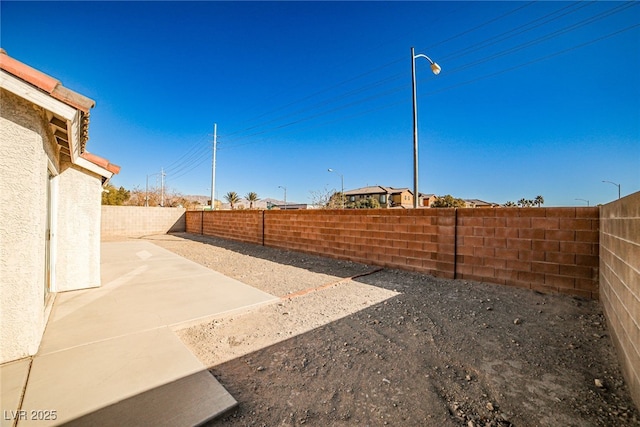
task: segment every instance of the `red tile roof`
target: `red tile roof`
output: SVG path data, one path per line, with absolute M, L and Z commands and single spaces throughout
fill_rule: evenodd
M 81 157 L 113 173 L 114 174 L 118 174 L 121 168 L 121 167 L 111 163 L 106 159 L 86 151 L 80 155 Z
M 52 97 L 66 104 L 83 112 L 87 119 L 89 110 L 95 106 L 95 101 L 69 89 L 63 86 L 60 81 L 17 60 L 9 56 L 5 50 L 0 47 L 0 69 L 5 71 L 47 93 Z M 120 167 L 97 155 L 84 151 L 81 155 L 81 157 L 115 174 L 119 173 Z
M 4 49 L 0 49 L 0 68 L 13 75 L 27 82 L 49 94 L 52 97 L 85 113 L 95 106 L 95 101 L 82 95 L 72 91 L 62 86 L 61 82 L 52 77 L 33 68 L 9 56 Z

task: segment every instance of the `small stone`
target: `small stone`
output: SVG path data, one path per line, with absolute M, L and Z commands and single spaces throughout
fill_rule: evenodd
M 475 423 L 471 420 L 469 420 L 467 424 L 468 427 L 475 427 Z
M 486 408 L 491 411 L 495 410 L 494 409 L 493 403 L 489 402 L 486 404 Z
M 602 380 L 598 379 L 595 379 L 594 382 L 596 387 L 600 388 L 604 388 L 604 384 Z
M 263 371 L 266 369 L 262 366 L 259 366 L 257 369 L 257 371 Z
M 520 318 L 516 318 L 513 322 L 516 326 L 517 325 L 521 324 L 521 320 Z
M 390 384 L 391 382 L 389 379 L 385 378 L 383 378 L 382 381 L 386 383 Z
M 471 381 L 472 379 L 470 375 L 466 375 L 465 380 L 467 381 Z

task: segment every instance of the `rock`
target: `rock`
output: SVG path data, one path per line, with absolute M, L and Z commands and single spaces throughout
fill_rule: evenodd
M 516 318 L 513 322 L 516 326 L 517 325 L 521 324 L 521 320 L 520 318 Z
M 493 403 L 489 402 L 486 404 L 486 408 L 491 411 L 495 410 L 494 409 Z
M 257 369 L 257 371 L 263 371 L 266 369 L 262 366 L 259 366 Z
M 602 380 L 598 379 L 595 379 L 594 382 L 596 386 L 596 387 L 600 388 L 604 388 L 604 384 Z

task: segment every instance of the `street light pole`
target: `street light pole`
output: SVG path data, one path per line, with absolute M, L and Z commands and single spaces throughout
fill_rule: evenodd
M 609 183 L 618 187 L 618 199 L 620 199 L 621 195 L 621 184 L 615 183 L 610 181 L 606 181 L 604 180 L 601 182 L 605 183 Z
M 215 210 L 215 185 L 216 163 L 217 139 L 217 124 L 214 122 L 213 135 L 212 161 L 211 189 L 211 210 Z
M 282 186 L 278 186 L 278 188 L 282 188 L 284 191 L 284 208 L 286 211 L 287 207 L 287 199 L 286 194 L 287 190 L 286 187 Z
M 413 150 L 414 172 L 414 208 L 418 208 L 419 195 L 418 190 L 418 127 L 417 104 L 416 75 L 415 77 L 415 58 L 422 57 L 426 59 L 430 62 L 432 71 L 436 76 L 441 72 L 441 67 L 424 54 L 415 55 L 414 47 L 411 47 L 412 71 L 413 108 Z
M 341 176 L 341 208 L 343 209 L 345 208 L 345 204 L 344 185 L 344 179 L 343 175 L 336 171 L 330 168 L 329 167 L 328 172 L 334 172 Z
M 590 204 L 589 200 L 578 198 L 577 198 L 574 200 L 583 201 L 587 203 L 587 206 L 590 206 Z

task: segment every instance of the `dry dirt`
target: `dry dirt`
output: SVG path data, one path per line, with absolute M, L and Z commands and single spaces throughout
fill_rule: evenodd
M 239 406 L 209 425 L 270 426 L 284 425 L 345 426 L 354 425 L 431 426 L 640 426 L 640 416 L 629 397 L 599 302 L 566 296 L 552 295 L 482 283 L 439 279 L 431 276 L 359 264 L 196 235 L 182 234 L 147 238 L 154 243 L 180 255 L 281 298 L 281 302 L 179 331 L 179 336 L 207 366 L 224 387 L 238 400 Z

